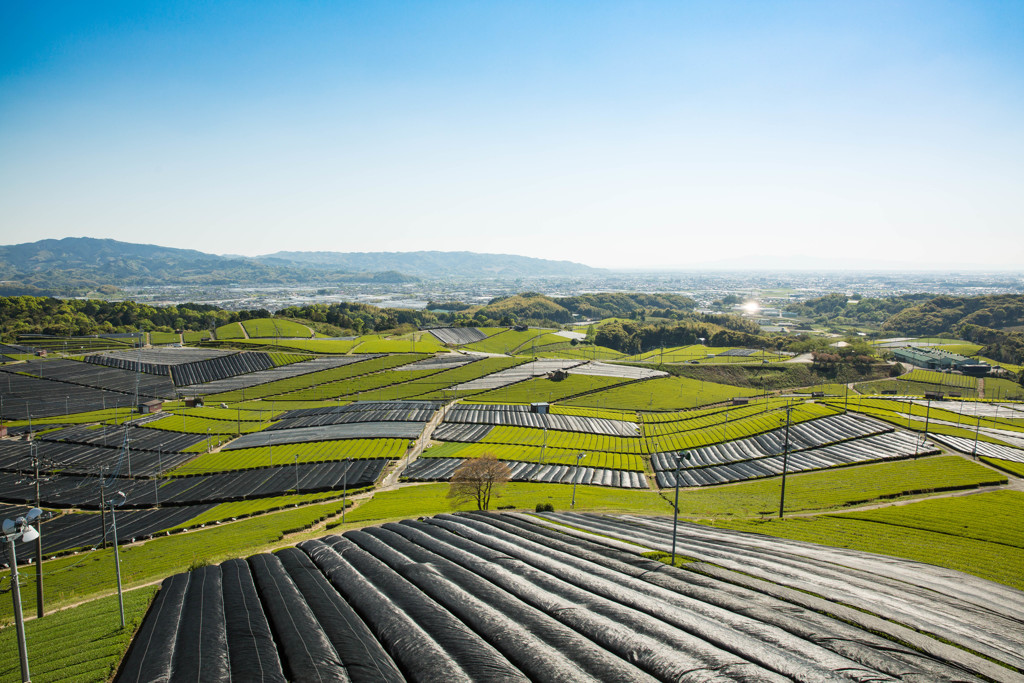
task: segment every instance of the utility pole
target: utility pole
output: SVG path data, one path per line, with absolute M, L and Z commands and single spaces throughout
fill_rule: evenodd
M 683 461 L 690 458 L 690 454 L 686 451 L 682 451 L 677 458 L 675 474 L 675 493 L 674 512 L 672 542 L 671 565 L 674 566 L 676 555 L 676 548 L 678 517 L 678 508 L 679 486 L 680 479 L 679 472 L 682 467 Z
M 158 469 L 155 477 L 154 478 L 154 483 L 155 503 L 158 508 L 160 504 L 159 499 L 159 482 L 162 472 L 162 452 L 158 448 Z
M 343 489 L 343 497 L 342 522 L 343 525 L 346 519 L 347 497 L 347 482 L 349 470 L 351 468 L 352 458 L 346 458 L 346 468 L 344 472 Z
M 114 556 L 118 595 L 119 601 L 120 624 L 122 631 L 125 627 L 124 605 L 119 559 L 119 549 L 117 535 L 115 507 L 123 505 L 126 499 L 125 494 L 119 491 L 109 502 L 111 510 L 114 544 Z
M 786 421 L 784 442 L 783 465 L 780 499 L 779 514 L 779 519 L 783 518 L 786 481 L 788 462 L 789 438 L 789 432 L 791 417 L 792 406 L 787 406 L 786 411 Z
M 978 459 L 977 452 L 978 443 L 980 427 L 980 419 L 978 416 L 978 403 L 976 399 L 975 406 L 975 414 L 976 426 L 974 443 L 972 451 L 972 455 L 976 461 Z
M 38 535 L 36 539 L 36 568 L 37 590 L 37 617 L 41 619 L 44 615 L 43 573 L 42 568 L 43 553 L 41 528 L 42 526 L 41 521 L 37 525 Z M 38 448 L 34 441 L 30 445 L 34 465 L 36 508 L 41 508 L 40 481 Z
M 105 493 L 105 486 L 103 478 L 103 469 L 101 465 L 98 470 L 100 489 L 100 500 L 102 532 L 102 548 L 106 550 L 107 544 L 106 506 Z

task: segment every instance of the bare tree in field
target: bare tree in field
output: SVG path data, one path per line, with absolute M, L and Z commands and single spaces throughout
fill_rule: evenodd
M 485 454 L 475 459 L 468 459 L 459 467 L 455 470 L 450 481 L 450 487 L 447 497 L 454 499 L 459 502 L 472 501 L 476 502 L 478 510 L 487 510 L 493 493 L 510 480 L 511 472 L 507 464 L 498 460 L 491 454 Z

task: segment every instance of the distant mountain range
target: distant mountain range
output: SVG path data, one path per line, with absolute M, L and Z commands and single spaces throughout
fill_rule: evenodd
M 603 272 L 581 264 L 509 255 L 477 254 L 470 252 L 380 252 L 358 253 L 320 252 L 282 252 L 260 257 L 220 256 L 198 251 L 91 238 L 64 238 L 0 247 L 0 295 L 31 294 L 70 295 L 92 291 L 111 292 L 127 286 L 185 285 L 327 284 L 349 282 L 412 282 L 422 279 L 463 277 L 524 278 L 543 276 L 576 276 Z

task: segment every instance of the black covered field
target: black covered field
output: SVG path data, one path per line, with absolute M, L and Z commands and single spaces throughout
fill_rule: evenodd
M 700 561 L 680 570 L 637 554 L 638 547 L 592 536 L 568 535 L 520 516 L 473 513 L 406 521 L 303 542 L 298 546 L 166 578 L 121 667 L 117 681 L 199 680 L 632 681 L 932 681 L 1021 680 L 1019 675 L 995 662 L 1021 666 L 1023 601 L 1020 592 L 953 572 L 901 561 L 730 532 L 704 537 L 694 529 L 684 530 L 680 552 L 701 559 L 714 557 L 717 567 Z M 662 549 L 672 520 L 557 515 L 558 521 L 578 523 Z M 945 627 L 942 614 L 961 614 L 957 627 Z M 843 604 L 852 598 L 870 600 L 857 611 Z M 953 646 L 951 642 L 984 653 L 984 658 Z M 790 589 L 794 583 L 819 595 Z

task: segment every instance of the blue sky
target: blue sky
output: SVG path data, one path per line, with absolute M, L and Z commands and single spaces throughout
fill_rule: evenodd
M 727 2 L 548 2 L 67 2 L 5 3 L 0 9 L 0 242 L 8 244 L 50 237 L 91 236 L 252 255 L 284 250 L 382 251 L 469 250 L 569 259 L 603 267 L 692 267 L 720 263 L 785 265 L 794 261 L 837 267 L 897 262 L 923 267 L 1024 267 L 1024 2 Z M 965 239 L 991 251 L 962 248 Z

